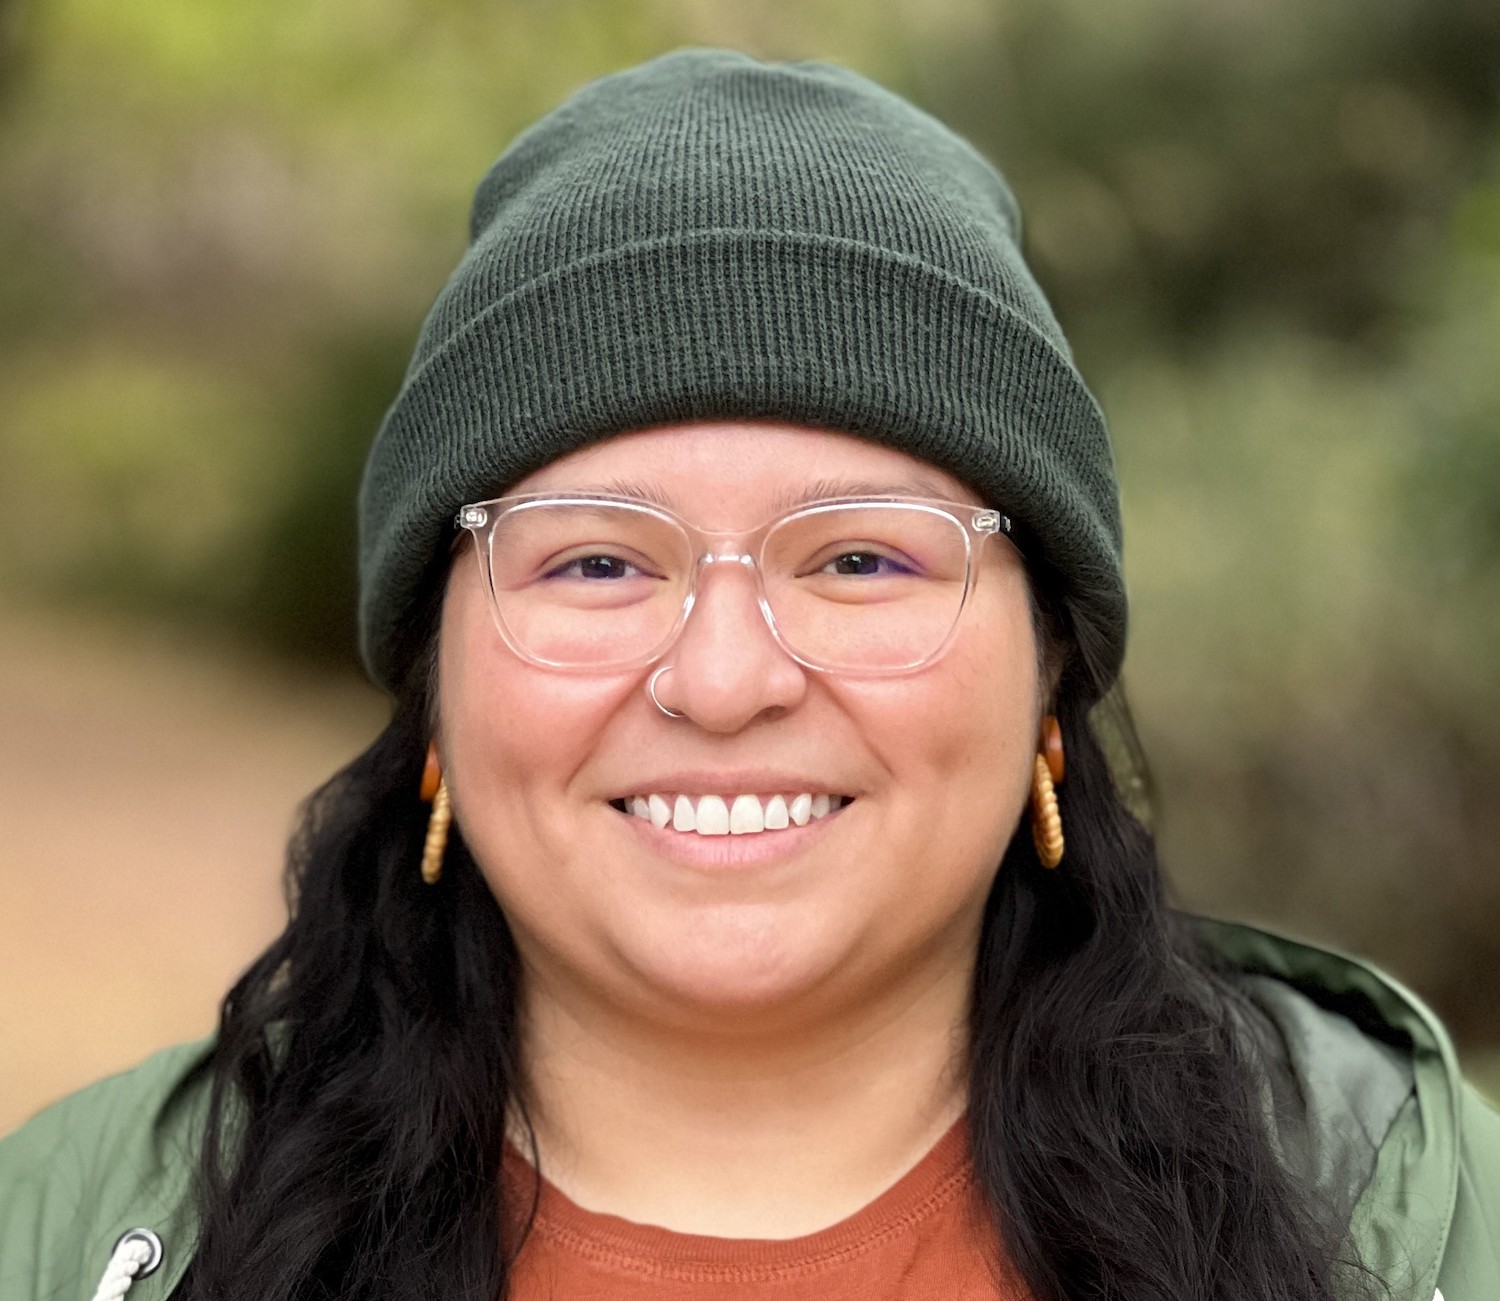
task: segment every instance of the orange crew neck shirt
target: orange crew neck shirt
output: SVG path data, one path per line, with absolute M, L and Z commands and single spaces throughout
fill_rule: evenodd
M 854 1216 L 813 1234 L 786 1240 L 720 1238 L 680 1233 L 581 1208 L 543 1178 L 535 1222 L 517 1258 L 507 1301 L 823 1301 L 1026 1301 L 1027 1292 L 1001 1259 L 973 1177 L 966 1128 L 961 1120 L 900 1180 Z M 505 1177 L 514 1194 L 510 1204 L 529 1205 L 534 1171 L 514 1149 L 507 1151 Z

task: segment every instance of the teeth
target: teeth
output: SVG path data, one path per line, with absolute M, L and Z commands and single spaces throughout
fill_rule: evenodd
M 616 801 L 617 806 L 634 817 L 649 821 L 659 829 L 671 826 L 675 831 L 710 836 L 752 834 L 806 825 L 811 820 L 822 818 L 849 803 L 849 797 L 804 793 L 789 796 L 777 794 L 765 798 L 752 794 L 728 796 L 706 795 L 696 798 L 681 794 L 670 796 L 657 793 L 627 797 Z
M 723 799 L 716 795 L 707 795 L 700 798 L 696 810 L 696 830 L 699 835 L 725 835 L 729 833 L 730 825 L 729 810 Z
M 764 812 L 764 827 L 768 830 L 777 830 L 787 828 L 789 821 L 786 800 L 780 794 L 772 796 L 766 804 Z
M 664 828 L 672 817 L 672 808 L 661 795 L 651 794 L 648 800 L 648 807 L 650 819 L 655 827 Z
M 756 796 L 746 794 L 735 797 L 729 812 L 728 828 L 731 834 L 742 834 L 760 832 L 765 829 L 765 820 L 760 801 Z

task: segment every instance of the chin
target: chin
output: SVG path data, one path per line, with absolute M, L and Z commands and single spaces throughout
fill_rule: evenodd
M 822 947 L 797 943 L 784 926 L 774 931 L 762 925 L 728 928 L 722 926 L 702 927 L 686 942 L 679 936 L 674 943 L 653 942 L 646 946 L 635 965 L 637 978 L 649 985 L 660 1000 L 699 1012 L 752 1014 L 773 1012 L 796 1003 L 817 991 L 840 966 L 837 956 L 822 951 Z

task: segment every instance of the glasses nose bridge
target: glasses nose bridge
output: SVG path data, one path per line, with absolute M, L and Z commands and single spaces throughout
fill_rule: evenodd
M 698 558 L 698 564 L 705 567 L 713 564 L 732 563 L 738 563 L 748 568 L 758 570 L 759 566 L 753 554 L 748 552 L 726 551 L 716 551 L 710 550 L 702 553 Z
M 758 561 L 755 553 L 766 530 L 765 526 L 753 529 L 731 530 L 713 530 L 689 525 L 690 539 L 700 568 L 720 563 L 736 562 L 752 569 L 758 568 Z
M 727 531 L 716 531 L 693 527 L 689 530 L 695 558 L 684 609 L 682 626 L 684 630 L 700 599 L 700 589 L 703 578 L 714 567 L 723 567 L 728 570 L 735 566 L 748 570 L 753 584 L 754 601 L 760 616 L 774 636 L 776 631 L 774 622 L 767 605 L 767 593 L 757 552 L 758 545 L 767 530 L 763 527 L 755 529 Z
M 696 558 L 691 590 L 696 595 L 698 584 L 705 572 L 715 565 L 739 564 L 754 574 L 758 595 L 763 601 L 764 589 L 758 554 L 759 544 L 766 532 L 766 525 L 755 529 L 735 530 L 710 530 L 697 527 L 689 527 L 690 540 Z

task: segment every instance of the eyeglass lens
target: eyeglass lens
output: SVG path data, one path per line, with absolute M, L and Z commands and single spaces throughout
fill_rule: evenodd
M 962 609 L 969 577 L 969 540 L 964 525 L 940 509 L 913 504 L 856 503 L 812 507 L 785 517 L 768 532 L 757 560 L 775 629 L 785 646 L 799 658 L 825 669 L 882 670 L 917 666 L 942 648 Z M 522 653 L 549 665 L 605 668 L 641 660 L 663 647 L 675 630 L 690 594 L 696 560 L 692 542 L 678 523 L 649 509 L 625 504 L 575 501 L 523 503 L 502 512 L 493 525 L 488 552 L 496 612 L 505 633 Z

